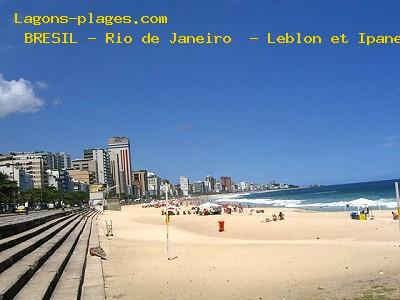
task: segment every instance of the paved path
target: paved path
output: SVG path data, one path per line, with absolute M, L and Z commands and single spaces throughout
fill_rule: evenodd
M 29 215 L 21 214 L 8 214 L 0 217 L 0 231 L 2 226 L 13 224 L 22 223 L 33 220 L 60 213 L 63 211 L 61 209 L 55 209 L 51 210 L 45 210 L 41 211 L 29 212 Z M 67 208 L 66 211 L 68 211 Z
M 2 225 L 3 226 L 13 224 L 21 223 L 32 220 L 44 217 L 45 216 L 53 215 L 60 212 L 61 211 L 55 210 L 51 210 L 53 211 L 44 211 L 33 213 L 28 214 L 30 215 L 20 214 L 14 214 L 10 215 L 0 218 L 0 229 Z

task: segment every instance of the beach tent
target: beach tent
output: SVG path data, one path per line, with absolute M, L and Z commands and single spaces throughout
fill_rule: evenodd
M 359 210 L 360 206 L 361 207 L 379 206 L 380 208 L 380 203 L 379 201 L 375 201 L 363 198 L 359 198 L 359 199 L 354 200 L 347 203 L 351 206 L 357 206 L 358 210 Z

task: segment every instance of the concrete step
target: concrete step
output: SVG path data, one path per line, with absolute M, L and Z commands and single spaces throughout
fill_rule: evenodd
M 0 299 L 12 299 L 30 279 L 35 273 L 45 262 L 59 247 L 68 237 L 70 234 L 82 220 L 84 216 L 79 216 L 70 223 L 49 240 L 14 264 L 2 273 L 0 275 Z
M 69 215 L 67 216 L 62 216 L 55 219 L 47 222 L 42 225 L 35 227 L 34 228 L 29 230 L 0 240 L 0 252 L 12 247 L 29 239 L 41 233 L 59 223 L 69 218 L 71 216 Z
M 14 246 L 1 252 L 0 253 L 0 273 L 4 272 L 8 268 L 23 257 L 37 248 L 49 240 L 71 222 L 77 218 L 78 218 L 79 214 L 73 214 L 65 220 L 55 225 L 50 229 L 43 232 L 36 236 L 35 236 L 28 240 Z
M 64 216 L 73 212 L 76 212 L 76 210 L 70 210 L 63 212 L 60 210 L 50 211 L 42 212 L 34 214 L 26 215 L 17 215 L 13 217 L 4 218 L 0 219 L 0 239 L 6 238 L 13 235 L 26 231 L 59 217 Z
M 101 258 L 96 256 L 92 256 L 88 253 L 90 248 L 100 246 L 97 222 L 97 218 L 92 221 L 92 227 L 90 236 L 89 245 L 87 252 L 87 259 L 82 288 L 81 299 L 87 299 L 94 300 L 92 299 L 101 300 L 105 300 L 105 294 L 103 272 Z
M 92 224 L 97 217 L 98 213 L 96 212 L 88 221 L 71 256 L 71 257 L 61 276 L 57 285 L 50 299 L 57 300 L 71 300 L 80 299 L 81 295 L 82 286 L 84 278 L 84 273 L 86 265 L 87 255 Z
M 45 299 L 49 299 L 53 292 L 69 260 L 73 258 L 71 256 L 75 250 L 77 244 L 84 229 L 88 227 L 87 224 L 91 224 L 91 216 L 83 218 L 80 222 L 63 243 L 49 258 L 32 277 L 16 296 L 15 299 L 23 300 L 24 299 L 38 300 Z

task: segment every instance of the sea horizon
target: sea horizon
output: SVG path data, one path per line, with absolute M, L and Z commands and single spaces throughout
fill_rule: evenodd
M 223 203 L 240 203 L 246 205 L 257 206 L 299 208 L 311 210 L 322 210 L 333 211 L 358 209 L 366 206 L 381 209 L 392 209 L 397 207 L 394 181 L 400 181 L 399 179 L 388 179 L 384 180 L 348 183 L 342 184 L 324 185 L 309 187 L 302 187 L 290 189 L 254 191 L 233 194 L 213 195 L 213 201 Z

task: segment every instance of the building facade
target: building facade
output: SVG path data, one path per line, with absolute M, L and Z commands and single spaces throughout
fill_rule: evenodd
M 212 176 L 207 176 L 205 180 L 205 184 L 206 192 L 213 192 L 215 189 L 215 185 L 216 181 L 214 177 Z
M 93 179 L 92 175 L 88 170 L 80 169 L 71 169 L 67 170 L 68 175 L 72 178 L 73 181 L 78 182 L 82 182 L 89 185 L 89 184 L 93 183 Z
M 196 195 L 203 194 L 206 192 L 205 185 L 206 184 L 202 181 L 194 181 L 192 184 L 192 190 L 193 194 L 198 194 Z
M 30 152 L 26 153 L 18 152 L 14 153 L 4 154 L 0 155 L 0 167 L 9 167 L 15 171 L 20 169 L 25 171 L 25 173 L 29 175 L 33 182 L 33 188 L 40 188 L 48 185 L 48 178 L 46 170 L 50 168 L 51 164 L 51 153 L 45 152 Z
M 150 172 L 147 174 L 148 188 L 148 195 L 153 197 L 157 197 L 160 195 L 160 191 L 161 179 L 155 174 Z
M 9 179 L 14 181 L 17 182 L 20 191 L 24 191 L 26 190 L 34 187 L 34 185 L 33 181 L 29 175 L 25 170 L 12 168 L 11 166 L 3 166 L 1 167 L 0 168 L 0 173 L 7 175 Z
M 135 196 L 139 197 L 143 197 L 147 196 L 148 190 L 148 185 L 147 170 L 136 170 L 138 171 L 133 171 L 132 177 L 133 183 L 135 187 Z
M 110 155 L 110 163 L 114 169 L 114 172 L 112 171 L 114 183 L 119 184 L 115 182 L 121 182 L 121 181 L 118 177 L 118 181 L 115 175 L 117 172 L 116 167 L 118 166 L 119 170 L 118 174 L 122 173 L 126 187 L 125 192 L 126 194 L 131 195 L 133 194 L 133 192 L 131 162 L 130 142 L 127 137 L 112 137 L 108 139 L 108 151 Z
M 51 164 L 50 169 L 61 170 L 63 170 L 71 168 L 71 159 L 70 155 L 65 152 L 60 152 L 58 153 L 52 153 L 51 156 Z
M 94 184 L 98 182 L 97 166 L 96 161 L 87 159 L 76 159 L 71 161 L 71 169 L 69 170 L 81 170 L 88 171 L 90 178 L 88 184 Z
M 91 149 L 85 149 L 84 152 L 84 159 L 92 160 L 95 161 L 96 165 L 97 182 L 98 184 L 102 184 L 108 187 L 114 186 L 113 185 L 113 181 L 111 172 L 110 159 L 109 153 L 105 150 L 100 148 L 93 148 Z
M 185 176 L 180 176 L 180 186 L 183 196 L 185 196 L 185 197 L 189 195 L 190 188 L 189 185 L 189 178 Z
M 223 191 L 227 192 L 231 191 L 232 182 L 230 177 L 226 176 L 222 176 L 220 179 L 220 181 L 222 188 Z
M 66 170 L 49 170 L 51 169 L 47 170 L 46 171 L 48 175 L 49 186 L 55 187 L 57 189 L 56 190 L 64 192 L 69 192 L 73 191 L 73 187 L 72 178 L 68 173 Z

